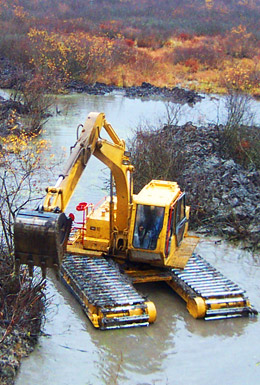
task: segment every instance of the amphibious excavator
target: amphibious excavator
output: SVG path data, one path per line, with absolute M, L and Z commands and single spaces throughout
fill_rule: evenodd
M 194 318 L 214 319 L 245 316 L 256 313 L 243 290 L 236 284 L 224 276 L 202 258 L 193 252 L 200 238 L 188 234 L 188 225 L 190 208 L 185 205 L 185 193 L 181 191 L 176 182 L 153 180 L 149 183 L 137 194 L 133 194 L 133 174 L 134 168 L 130 161 L 130 153 L 126 151 L 125 142 L 119 138 L 111 125 L 107 122 L 103 113 L 92 112 L 88 116 L 74 145 L 64 169 L 54 186 L 47 187 L 44 201 L 34 211 L 20 210 L 15 220 L 14 229 L 15 259 L 17 270 L 21 264 L 26 264 L 32 274 L 34 266 L 40 266 L 44 277 L 48 268 L 55 269 L 64 283 L 78 300 L 93 325 L 101 330 L 137 326 L 146 326 L 155 321 L 156 317 L 155 305 L 137 292 L 134 284 L 148 282 L 164 281 L 186 301 L 188 310 Z M 92 154 L 111 169 L 110 188 L 110 195 L 97 205 L 80 202 L 76 208 L 82 214 L 82 221 L 76 222 L 73 214 L 66 215 L 65 211 L 77 184 Z M 108 139 L 101 138 L 102 129 Z

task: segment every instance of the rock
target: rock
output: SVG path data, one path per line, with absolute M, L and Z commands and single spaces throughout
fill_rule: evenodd
M 140 97 L 143 98 L 152 98 L 154 97 L 167 98 L 176 103 L 180 103 L 184 104 L 185 103 L 194 104 L 204 98 L 194 91 L 186 90 L 176 87 L 172 88 L 172 89 L 165 87 L 160 88 L 146 82 L 142 82 L 141 86 L 134 86 L 125 88 L 125 96 L 132 98 Z
M 248 215 L 248 210 L 247 210 L 242 206 L 238 206 L 234 208 L 232 212 L 233 214 L 234 215 L 238 217 L 238 219 L 246 218 Z
M 143 88 L 150 89 L 154 87 L 150 84 L 151 83 L 146 82 L 144 82 L 141 84 L 141 88 Z
M 204 163 L 203 167 L 207 168 L 205 169 L 210 169 L 215 167 L 219 165 L 220 163 L 220 159 L 213 155 L 211 157 L 207 158 L 207 159 Z
M 236 162 L 235 164 L 234 160 L 230 159 L 226 161 L 224 161 L 224 164 L 223 164 L 225 168 L 229 169 L 231 168 L 235 168 L 236 166 Z
M 239 199 L 236 197 L 229 199 L 229 204 L 233 207 L 235 207 L 239 205 Z M 227 196 L 226 196 L 227 198 L 229 197 Z

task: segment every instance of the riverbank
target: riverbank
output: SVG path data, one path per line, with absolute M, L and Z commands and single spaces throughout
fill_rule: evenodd
M 187 103 L 192 105 L 199 102 L 203 97 L 193 90 L 184 89 L 179 87 L 158 87 L 147 82 L 142 82 L 140 86 L 120 87 L 103 83 L 97 82 L 89 84 L 82 81 L 72 80 L 62 84 L 62 91 L 65 93 L 84 93 L 92 95 L 103 95 L 115 92 L 123 92 L 126 97 L 131 98 L 138 98 L 151 99 L 153 98 L 170 100 L 171 102 L 184 104 Z M 33 75 L 31 71 L 20 69 L 11 62 L 4 58 L 0 58 L 0 87 L 8 89 L 22 89 L 26 83 L 32 79 Z
M 157 87 L 147 82 L 143 82 L 140 86 L 123 87 L 119 87 L 102 83 L 97 82 L 92 85 L 88 85 L 81 82 L 73 81 L 65 85 L 65 89 L 70 92 L 85 93 L 92 95 L 103 95 L 111 93 L 116 91 L 124 93 L 125 97 L 132 98 L 142 98 L 147 100 L 155 98 L 158 99 L 166 99 L 174 103 L 178 103 L 183 104 L 187 103 L 193 105 L 200 101 L 203 97 L 196 92 L 191 90 L 187 90 L 182 88 L 176 87 L 171 88 L 165 87 Z
M 170 129 L 174 147 L 177 151 L 176 157 L 181 150 L 185 166 L 182 171 L 179 179 L 187 194 L 187 202 L 191 207 L 191 213 L 190 227 L 202 234 L 221 236 L 231 241 L 243 241 L 243 246 L 252 249 L 260 249 L 260 171 L 254 168 L 245 168 L 223 152 L 223 142 L 224 126 L 210 125 L 197 127 L 188 123 L 180 127 L 166 127 L 165 131 Z M 251 131 L 260 129 L 249 127 Z
M 1 385 L 12 385 L 20 365 L 21 359 L 29 355 L 34 349 L 36 343 L 41 332 L 41 327 L 45 305 L 45 296 L 44 292 L 45 282 L 38 278 L 31 279 L 26 270 L 22 270 L 18 276 L 14 275 L 13 266 L 14 261 L 11 250 L 12 238 L 12 234 L 10 221 L 18 207 L 14 203 L 16 195 L 23 184 L 19 184 L 19 176 L 16 174 L 16 182 L 19 186 L 17 190 L 13 187 L 12 191 L 8 191 L 7 185 L 12 179 L 10 170 L 8 168 L 14 159 L 11 159 L 9 164 L 6 157 L 7 154 L 13 154 L 12 146 L 8 148 L 7 141 L 10 139 L 9 145 L 14 140 L 22 137 L 22 133 L 24 128 L 21 119 L 29 116 L 30 110 L 27 104 L 15 99 L 5 99 L 0 97 L 0 165 L 1 169 L 0 180 L 1 197 L 0 200 L 0 218 L 1 230 L 0 253 L 0 381 Z M 27 131 L 28 134 L 33 136 L 34 132 Z M 22 168 L 26 162 L 24 158 L 24 162 L 21 166 Z M 24 171 L 24 176 L 26 179 L 26 171 Z
M 16 382 L 14 380 L 20 366 L 21 360 L 29 355 L 34 349 L 35 345 L 37 342 L 36 338 L 32 339 L 27 333 L 14 329 L 6 338 L 4 342 L 0 343 L 0 381 L 1 385 L 12 385 Z M 6 330 L 6 329 L 0 327 L 0 337 L 2 338 Z
M 45 292 L 45 283 L 40 277 L 30 278 L 26 270 L 21 271 L 19 276 L 13 274 L 13 270 L 12 259 L 2 252 L 0 259 L 0 381 L 1 385 L 10 385 L 14 384 L 14 380 L 20 366 L 21 360 L 33 351 L 41 331 L 43 316 L 46 307 Z

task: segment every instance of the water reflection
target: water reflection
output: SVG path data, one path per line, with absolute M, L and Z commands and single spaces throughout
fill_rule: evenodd
M 230 338 L 243 335 L 250 322 L 258 322 L 257 318 L 253 317 L 249 319 L 245 318 L 237 319 L 222 320 L 210 321 L 200 320 L 196 320 L 189 316 L 189 317 L 185 318 L 185 324 L 187 329 L 190 333 L 198 335 L 205 338 L 208 337 L 219 336 L 217 337 L 225 338 L 229 337 Z
M 137 285 L 137 289 L 154 301 L 157 307 L 158 317 L 156 323 L 148 328 L 132 329 L 128 331 L 124 330 L 110 331 L 105 333 L 95 332 L 91 333 L 91 338 L 94 345 L 99 347 L 99 359 L 96 366 L 102 378 L 107 380 L 112 378 L 117 373 L 119 379 L 124 383 L 127 379 L 131 378 L 131 373 L 143 376 L 159 376 L 164 370 L 165 362 L 169 356 L 177 355 L 178 351 L 176 347 L 181 339 L 184 345 L 192 347 L 192 342 L 196 337 L 211 341 L 211 344 L 218 343 L 218 341 L 236 338 L 243 335 L 251 322 L 258 322 L 257 319 L 249 320 L 245 318 L 226 321 L 226 320 L 209 322 L 202 320 L 196 320 L 191 317 L 187 311 L 185 304 L 166 284 L 157 284 Z
M 149 298 L 155 301 L 158 313 L 158 318 L 155 324 L 147 328 L 138 328 L 126 330 L 113 330 L 105 332 L 95 332 L 91 334 L 92 343 L 99 347 L 99 355 L 100 359 L 96 366 L 104 377 L 108 373 L 115 373 L 119 365 L 120 367 L 120 376 L 121 380 L 126 379 L 128 373 L 134 373 L 143 375 L 147 375 L 158 372 L 159 374 L 163 369 L 163 364 L 168 353 L 174 351 L 174 341 L 172 338 L 176 327 L 177 315 L 175 312 L 164 312 L 167 302 L 168 293 L 167 288 L 160 284 L 156 285 L 137 285 L 137 289 L 145 294 L 149 294 Z M 148 291 L 147 286 L 150 286 Z

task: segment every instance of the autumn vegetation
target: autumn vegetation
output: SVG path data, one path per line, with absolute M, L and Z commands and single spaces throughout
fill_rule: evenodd
M 260 54 L 260 3 L 256 0 L 231 0 L 227 2 L 220 0 L 188 0 L 184 2 L 177 0 L 168 1 L 142 0 L 73 0 L 40 0 L 0 0 L 0 23 L 1 27 L 0 48 L 1 56 L 7 58 L 16 63 L 21 72 L 30 71 L 39 77 L 47 89 L 64 90 L 64 86 L 74 79 L 90 84 L 97 82 L 120 86 L 140 85 L 145 80 L 157 86 L 167 86 L 172 87 L 178 85 L 205 92 L 225 92 L 231 89 L 256 95 L 260 94 L 259 82 L 260 74 L 259 58 Z

